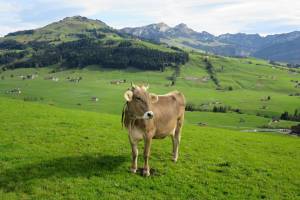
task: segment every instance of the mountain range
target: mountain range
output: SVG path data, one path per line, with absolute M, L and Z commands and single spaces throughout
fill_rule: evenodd
M 210 53 L 227 56 L 251 56 L 259 58 L 290 63 L 300 63 L 300 31 L 296 31 L 288 33 L 278 34 L 273 35 L 261 36 L 258 34 L 250 34 L 240 33 L 232 34 L 228 33 L 216 36 L 205 31 L 199 32 L 195 31 L 187 26 L 188 25 L 182 23 L 175 26 L 176 27 L 171 27 L 164 23 L 159 23 L 157 24 L 151 24 L 146 26 L 120 29 L 120 32 L 132 35 L 143 39 L 147 39 L 156 42 L 162 42 L 171 45 L 186 48 L 191 48 L 198 51 L 210 52 Z
M 69 68 L 72 67 L 82 67 L 93 64 L 110 67 L 120 68 L 135 67 L 145 69 L 157 69 L 162 70 L 167 66 L 188 62 L 188 53 L 182 50 L 183 49 L 206 52 L 220 55 L 241 57 L 250 56 L 276 61 L 280 61 L 293 64 L 300 63 L 300 31 L 296 31 L 284 34 L 270 35 L 263 37 L 258 34 L 246 34 L 242 33 L 232 34 L 224 34 L 217 36 L 204 31 L 200 32 L 195 31 L 182 23 L 172 28 L 165 23 L 151 24 L 143 27 L 115 29 L 101 21 L 79 16 L 68 17 L 40 28 L 29 30 L 17 31 L 0 38 L 0 68 L 37 67 L 51 65 L 58 65 Z
M 124 68 L 133 67 L 142 69 L 157 70 L 163 70 L 167 66 L 173 66 L 187 62 L 188 58 L 188 54 L 181 49 L 164 44 L 156 44 L 135 38 L 129 35 L 120 33 L 118 30 L 112 28 L 99 20 L 94 20 L 79 16 L 67 17 L 57 22 L 52 23 L 44 27 L 32 30 L 19 31 L 7 34 L 5 37 L 0 38 L 0 69 L 6 69 L 28 67 L 42 67 L 51 65 L 58 66 L 62 68 L 81 68 L 90 65 L 95 65 L 110 68 Z

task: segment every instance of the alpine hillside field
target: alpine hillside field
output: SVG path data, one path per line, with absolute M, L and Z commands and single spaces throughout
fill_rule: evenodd
M 150 41 L 113 29 L 101 21 L 76 16 L 69 17 L 41 28 L 11 33 L 0 39 L 0 199 L 271 199 L 300 199 L 300 138 L 295 134 L 290 134 L 290 130 L 300 124 L 300 69 L 284 63 L 249 57 L 231 57 L 216 55 L 187 48 L 183 49 L 169 44 Z M 143 141 L 139 145 L 138 173 L 130 173 L 131 151 L 126 128 L 122 128 L 121 115 L 125 101 L 123 93 L 131 87 L 131 82 L 138 84 L 150 84 L 149 93 L 164 94 L 176 90 L 182 92 L 186 99 L 186 110 L 177 164 L 172 161 L 172 139 L 153 140 L 150 159 L 151 175 L 147 177 L 142 176 L 143 156 Z

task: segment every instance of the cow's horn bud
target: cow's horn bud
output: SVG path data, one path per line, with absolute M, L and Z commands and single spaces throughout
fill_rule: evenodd
M 136 85 L 132 82 L 131 81 L 131 86 L 132 88 L 136 88 Z

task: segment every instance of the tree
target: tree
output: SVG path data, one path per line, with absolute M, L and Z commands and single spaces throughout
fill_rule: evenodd
M 284 120 L 288 120 L 289 119 L 289 115 L 287 111 L 285 111 L 285 112 L 281 114 L 280 119 Z

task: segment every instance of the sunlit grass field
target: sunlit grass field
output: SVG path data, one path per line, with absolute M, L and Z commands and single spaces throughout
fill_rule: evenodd
M 62 199 L 154 199 L 179 199 L 295 199 L 300 198 L 300 174 L 299 170 L 300 158 L 299 152 L 300 148 L 299 138 L 280 134 L 246 133 L 230 130 L 192 125 L 188 123 L 184 126 L 179 160 L 176 164 L 171 161 L 171 139 L 155 140 L 152 146 L 152 154 L 150 162 L 152 169 L 152 176 L 145 178 L 138 174 L 132 174 L 128 171 L 130 164 L 130 149 L 126 132 L 120 128 L 120 118 L 116 115 L 69 109 L 57 108 L 53 106 L 0 98 L 1 120 L 0 135 L 1 139 L 0 150 L 0 199 Z M 142 167 L 142 156 L 138 165 Z
M 275 133 L 246 133 L 241 130 L 251 130 L 267 126 L 271 128 L 287 128 L 298 123 L 289 121 L 272 122 L 272 117 L 279 117 L 285 110 L 292 114 L 295 109 L 300 109 L 300 96 L 289 96 L 300 91 L 291 80 L 300 80 L 300 74 L 281 67 L 269 65 L 266 61 L 249 58 L 243 59 L 209 56 L 222 89 L 216 91 L 216 86 L 211 80 L 203 62 L 203 54 L 191 53 L 189 62 L 183 66 L 174 86 L 169 86 L 174 69 L 168 68 L 163 72 L 151 71 L 101 69 L 97 66 L 90 66 L 83 69 L 65 70 L 51 73 L 56 66 L 10 70 L 0 73 L 0 115 L 1 119 L 0 132 L 0 199 L 154 199 L 219 199 L 300 199 L 300 152 L 299 137 Z M 203 112 L 187 112 L 182 137 L 178 164 L 171 161 L 171 139 L 155 140 L 152 146 L 150 165 L 152 169 L 152 176 L 145 178 L 138 174 L 134 175 L 128 172 L 130 165 L 130 148 L 126 131 L 121 129 L 120 116 L 124 103 L 123 94 L 130 85 L 131 81 L 135 83 L 150 83 L 150 92 L 163 94 L 173 90 L 179 90 L 186 96 L 187 102 L 210 109 L 215 105 L 229 106 L 240 109 L 242 114 L 234 112 L 223 113 Z M 34 80 L 22 80 L 21 75 L 38 74 Z M 66 77 L 74 78 L 83 77 L 79 83 L 69 82 Z M 127 83 L 116 85 L 109 82 L 124 79 Z M 21 94 L 7 93 L 14 88 L 20 88 Z M 59 81 L 45 80 L 46 77 L 58 77 Z M 97 97 L 99 101 L 92 101 L 91 97 Z M 138 167 L 142 166 L 142 155 Z M 263 101 L 268 96 L 272 97 L 267 101 Z M 234 90 L 226 90 L 230 85 Z
M 190 54 L 190 61 L 185 65 L 181 67 L 180 75 L 177 77 L 175 86 L 167 87 L 171 82 L 169 79 L 175 71 L 171 68 L 167 68 L 164 72 L 152 71 L 139 71 L 134 69 L 126 70 L 115 70 L 99 69 L 99 66 L 92 66 L 79 70 L 67 70 L 50 73 L 55 66 L 46 68 L 9 70 L 0 74 L 5 79 L 0 81 L 0 96 L 30 101 L 31 100 L 60 107 L 92 111 L 96 112 L 114 114 L 119 114 L 124 103 L 123 94 L 126 89 L 130 86 L 130 82 L 139 83 L 149 83 L 151 92 L 163 94 L 173 90 L 178 90 L 184 93 L 188 102 L 207 109 L 211 110 L 214 105 L 230 106 L 234 109 L 240 109 L 243 114 L 248 115 L 244 117 L 230 113 L 226 113 L 230 118 L 234 117 L 236 122 L 242 121 L 250 115 L 250 121 L 245 121 L 253 124 L 254 127 L 268 125 L 273 116 L 278 118 L 285 110 L 292 114 L 296 109 L 300 109 L 300 96 L 291 96 L 289 94 L 300 93 L 300 88 L 295 88 L 295 80 L 300 81 L 300 73 L 291 72 L 284 68 L 275 67 L 269 64 L 265 61 L 247 58 L 241 59 L 211 56 L 210 59 L 213 64 L 216 71 L 216 75 L 219 80 L 222 90 L 216 90 L 216 85 L 210 80 L 203 61 L 203 54 Z M 204 122 L 219 126 L 231 126 L 235 128 L 249 125 L 234 123 L 227 124 L 222 117 L 217 117 L 225 115 L 213 113 L 219 121 L 206 119 L 202 113 L 187 113 L 187 119 L 195 123 Z M 21 80 L 20 75 L 36 74 L 39 76 L 33 80 Z M 22 92 L 20 95 L 10 94 L 6 92 L 14 88 L 20 88 Z M 83 77 L 79 84 L 66 80 L 67 77 L 74 78 Z M 124 80 L 128 81 L 124 84 L 117 85 L 109 83 L 113 80 Z M 294 123 L 278 122 L 275 127 L 287 127 Z M 57 77 L 60 81 L 44 80 L 45 77 Z M 96 97 L 100 100 L 96 102 L 91 101 L 91 97 Z M 262 100 L 269 96 L 272 98 L 268 101 Z M 232 91 L 226 90 L 230 85 L 233 89 Z

